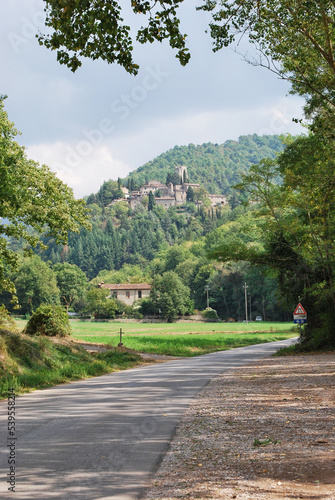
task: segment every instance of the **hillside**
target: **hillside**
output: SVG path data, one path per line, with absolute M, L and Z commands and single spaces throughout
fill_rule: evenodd
M 92 230 L 82 229 L 79 234 L 70 233 L 67 245 L 59 245 L 53 238 L 45 237 L 42 242 L 49 248 L 36 247 L 35 252 L 51 269 L 44 268 L 38 259 L 28 261 L 22 257 L 20 268 L 12 277 L 18 292 L 21 311 L 25 314 L 31 312 L 31 296 L 41 297 L 45 303 L 45 287 L 47 272 L 50 280 L 56 283 L 58 271 L 54 265 L 72 264 L 86 274 L 86 279 L 108 283 L 148 283 L 172 270 L 189 290 L 190 298 L 197 310 L 204 310 L 207 304 L 205 286 L 210 286 L 210 304 L 221 317 L 243 318 L 245 300 L 242 283 L 252 283 L 252 312 L 277 321 L 286 317 L 285 312 L 278 302 L 276 282 L 265 274 L 265 269 L 254 269 L 242 263 L 232 264 L 223 267 L 208 259 L 207 252 L 217 247 L 222 241 L 259 242 L 259 236 L 252 216 L 253 206 L 242 202 L 247 201 L 245 193 L 235 193 L 232 186 L 240 180 L 241 172 L 246 172 L 251 165 L 266 157 L 272 157 L 283 148 L 278 136 L 259 137 L 255 135 L 242 137 L 237 141 L 228 141 L 222 145 L 207 144 L 176 147 L 136 170 L 128 178 L 131 184 L 141 185 L 149 180 L 166 181 L 166 177 L 175 174 L 175 166 L 186 165 L 190 182 L 202 185 L 212 193 L 226 196 L 229 203 L 216 203 L 214 199 L 204 197 L 199 204 L 189 199 L 167 206 L 158 203 L 158 199 L 166 200 L 164 193 L 154 198 L 154 203 L 149 207 L 149 196 L 145 195 L 135 207 L 130 204 L 131 200 L 143 195 L 133 187 L 131 196 L 120 203 L 120 197 L 129 195 L 125 189 L 126 179 L 105 181 L 98 192 L 86 198 L 91 211 Z M 77 299 L 73 309 L 85 312 L 92 297 L 84 294 Z M 9 296 L 3 296 L 3 302 L 10 308 Z M 181 172 L 177 172 L 177 186 L 180 191 L 183 186 L 178 186 Z M 54 294 L 57 295 L 57 285 L 54 283 Z M 164 185 L 158 189 L 164 191 Z
M 261 136 L 255 135 L 241 136 L 238 141 L 228 140 L 223 145 L 208 143 L 200 145 L 176 146 L 135 170 L 126 178 L 124 184 L 128 185 L 132 178 L 134 184 L 139 186 L 150 180 L 155 179 L 165 183 L 168 173 L 172 172 L 177 165 L 187 165 L 190 182 L 202 184 L 212 194 L 231 194 L 233 185 L 239 182 L 241 174 L 247 172 L 250 166 L 257 163 L 265 157 L 273 157 L 279 152 L 283 150 L 283 145 L 279 136 Z

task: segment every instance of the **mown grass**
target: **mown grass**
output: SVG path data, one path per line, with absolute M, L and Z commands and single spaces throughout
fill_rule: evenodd
M 256 344 L 282 340 L 298 335 L 291 323 L 238 323 L 233 324 L 213 323 L 184 323 L 166 324 L 99 322 L 89 322 L 75 321 L 71 323 L 74 338 L 88 342 L 106 344 L 116 347 L 120 340 L 120 327 L 123 331 L 122 342 L 127 348 L 143 352 L 176 356 L 185 356 L 190 357 L 217 351 Z
M 277 333 L 292 332 L 293 323 L 277 323 L 273 322 L 269 323 L 264 322 L 242 323 L 208 323 L 204 322 L 194 323 L 144 323 L 128 322 L 124 323 L 115 321 L 106 322 L 84 321 L 73 320 L 71 324 L 72 331 L 74 336 L 99 335 L 108 335 L 119 332 L 120 328 L 128 335 L 133 334 L 141 335 L 180 334 L 188 334 L 192 333 L 196 334 L 221 333 L 238 333 L 242 332 L 251 333 L 264 332 Z
M 124 346 L 132 350 L 164 355 L 177 356 L 185 356 L 190 357 L 208 353 L 256 344 L 277 341 L 286 339 L 296 336 L 291 333 L 277 333 L 271 334 L 267 333 L 249 334 L 238 334 L 232 335 L 219 333 L 221 334 L 201 335 L 202 334 L 175 335 L 158 335 L 142 336 L 127 335 L 122 338 Z M 112 334 L 108 336 L 85 336 L 85 342 L 102 343 L 112 346 L 117 346 L 120 337 Z
M 0 398 L 6 398 L 9 387 L 14 387 L 17 394 L 36 389 L 40 389 L 75 380 L 79 380 L 133 367 L 142 362 L 141 357 L 135 354 L 124 352 L 120 352 L 114 349 L 103 353 L 90 354 L 85 349 L 68 339 L 58 339 L 52 340 L 45 337 L 33 337 L 0 329 Z
M 171 334 L 178 335 L 176 334 L 203 333 L 228 333 L 226 332 L 237 333 L 244 332 L 251 333 L 264 332 L 277 333 L 292 332 L 293 323 L 287 322 L 262 322 L 236 323 L 208 323 L 204 322 L 166 323 L 148 323 L 112 321 L 92 321 L 70 320 L 71 328 L 74 336 L 82 338 L 85 336 L 98 335 L 108 335 L 119 332 L 120 328 L 128 334 L 146 335 Z M 20 329 L 24 328 L 26 321 L 21 319 L 16 319 L 17 324 Z M 294 334 L 298 332 L 295 326 Z

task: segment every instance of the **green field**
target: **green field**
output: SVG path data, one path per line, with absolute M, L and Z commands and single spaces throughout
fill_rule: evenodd
M 153 323 L 119 322 L 115 321 L 105 322 L 71 320 L 71 328 L 75 339 L 93 343 L 101 343 L 116 347 L 120 340 L 120 327 L 123 331 L 122 340 L 125 347 L 138 351 L 156 354 L 162 354 L 174 356 L 195 356 L 212 352 L 255 344 L 282 340 L 293 337 L 298 335 L 297 329 L 293 327 L 293 323 L 270 323 L 266 322 L 238 323 Z M 17 323 L 22 329 L 25 323 L 21 320 Z
M 292 323 L 235 323 L 231 324 L 215 323 L 175 323 L 171 324 L 161 323 L 141 323 L 93 322 L 71 321 L 71 325 L 74 338 L 94 343 L 103 343 L 116 347 L 120 340 L 120 327 L 123 331 L 122 340 L 125 347 L 138 351 L 176 356 L 196 356 L 202 354 L 260 343 L 282 340 L 292 337 L 297 336 L 297 330 L 293 328 Z

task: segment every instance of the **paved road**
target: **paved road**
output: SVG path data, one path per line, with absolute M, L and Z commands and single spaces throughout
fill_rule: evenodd
M 8 437 L 7 424 L 7 402 L 0 402 L 0 499 L 37 499 L 134 500 L 142 497 L 170 442 L 177 424 L 191 400 L 210 379 L 225 371 L 270 355 L 283 345 L 290 345 L 291 340 L 264 344 L 175 361 L 125 371 L 34 392 L 16 399 L 16 440 L 11 443 Z M 16 478 L 15 493 L 7 490 L 10 485 L 5 479 L 9 471 L 8 459 L 12 447 L 16 462 Z

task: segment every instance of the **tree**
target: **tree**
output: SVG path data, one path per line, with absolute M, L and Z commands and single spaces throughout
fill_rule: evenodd
M 202 186 L 193 190 L 194 197 L 194 201 L 199 202 L 203 202 L 207 199 L 208 193 L 206 189 Z
M 4 109 L 3 98 L 0 97 L 0 221 L 0 288 L 14 290 L 5 274 L 6 265 L 13 269 L 17 265 L 18 255 L 10 249 L 10 242 L 22 239 L 30 246 L 34 247 L 41 242 L 41 235 L 53 237 L 57 243 L 66 243 L 69 231 L 79 232 L 80 226 L 90 227 L 85 201 L 74 199 L 72 190 L 61 181 L 45 166 L 28 159 L 23 148 L 13 139 L 18 133 L 10 121 Z
M 212 257 L 222 261 L 247 261 L 255 264 L 268 266 L 277 276 L 280 291 L 287 307 L 293 311 L 297 301 L 302 301 L 308 313 L 308 325 L 305 331 L 304 343 L 312 348 L 335 346 L 335 338 L 333 326 L 335 319 L 335 288 L 334 284 L 335 262 L 335 192 L 334 188 L 335 168 L 334 163 L 335 141 L 319 133 L 311 133 L 306 137 L 301 137 L 289 143 L 285 151 L 278 157 L 277 161 L 267 160 L 252 168 L 249 174 L 245 175 L 241 187 L 248 189 L 252 198 L 259 203 L 258 210 L 254 212 L 260 237 L 257 243 L 243 242 L 241 238 L 220 244 L 216 250 L 211 252 Z
M 122 12 L 125 8 L 116 1 L 104 0 L 45 0 L 46 23 L 49 33 L 37 35 L 40 44 L 57 51 L 57 61 L 68 66 L 72 71 L 76 71 L 82 64 L 80 58 L 85 57 L 104 60 L 110 63 L 117 63 L 124 67 L 126 71 L 132 74 L 137 74 L 138 66 L 132 59 L 133 43 L 130 32 L 130 27 L 123 23 Z M 187 63 L 190 57 L 185 40 L 186 36 L 180 32 L 179 27 L 180 22 L 176 15 L 176 11 L 179 5 L 184 0 L 161 0 L 152 5 L 146 0 L 136 0 L 131 2 L 133 12 L 148 17 L 148 25 L 139 29 L 136 38 L 141 43 L 152 42 L 156 40 L 161 41 L 168 39 L 171 47 L 178 50 L 177 56 L 183 66 Z
M 95 287 L 92 287 L 87 293 L 87 303 L 85 308 L 85 312 L 89 314 L 93 314 L 94 317 L 98 319 L 103 319 L 114 318 L 118 308 L 117 302 L 113 299 L 109 297 L 110 293 L 109 290 L 104 289 Z
M 104 182 L 100 188 L 96 196 L 100 206 L 105 207 L 109 204 L 115 199 L 124 198 L 124 194 L 120 186 L 120 182 L 112 181 L 114 180 L 110 180 Z
M 194 203 L 195 196 L 194 195 L 194 191 L 192 187 L 190 185 L 187 190 L 186 199 L 189 203 L 190 202 Z
M 69 317 L 62 306 L 54 306 L 47 304 L 43 304 L 36 309 L 30 318 L 24 331 L 27 335 L 37 335 L 56 336 L 63 337 L 71 335 L 71 329 L 69 321 Z
M 106 283 L 142 283 L 147 282 L 150 278 L 146 270 L 137 265 L 124 264 L 121 269 L 117 270 L 109 271 L 105 270 L 101 271 L 97 277 L 92 282 L 97 284 L 102 281 Z
M 17 273 L 17 277 L 14 280 L 21 312 L 24 314 L 28 313 L 30 314 L 42 304 L 59 304 L 59 289 L 57 286 L 56 276 L 52 269 L 35 254 L 33 257 L 24 259 Z
M 53 269 L 56 275 L 57 283 L 60 290 L 60 298 L 61 302 L 65 305 L 67 313 L 70 306 L 77 300 L 82 299 L 85 293 L 87 286 L 87 279 L 85 273 L 77 266 L 73 264 L 65 263 L 59 263 L 55 265 L 54 264 Z
M 167 185 L 171 183 L 174 185 L 178 185 L 181 184 L 179 175 L 177 171 L 172 171 L 174 172 L 168 172 L 166 178 L 166 183 Z
M 334 106 L 335 64 L 334 49 L 335 35 L 334 31 L 335 15 L 334 1 L 330 0 L 255 0 L 234 1 L 226 0 L 219 2 L 207 0 L 201 9 L 212 12 L 213 21 L 210 25 L 211 36 L 214 40 L 214 51 L 228 45 L 245 33 L 249 34 L 249 39 L 259 50 L 259 57 L 250 62 L 256 65 L 264 66 L 292 83 L 292 92 L 307 98 L 307 109 L 309 113 L 317 109 L 321 105 Z
M 160 312 L 163 317 L 167 319 L 171 323 L 176 316 L 191 313 L 193 309 L 193 305 L 190 299 L 190 289 L 186 286 L 183 283 L 176 273 L 172 271 L 167 271 L 161 276 L 156 276 L 153 282 L 150 294 L 150 300 L 156 313 Z
M 152 191 L 149 192 L 148 207 L 148 211 L 152 211 L 155 205 L 155 198 L 152 192 Z

